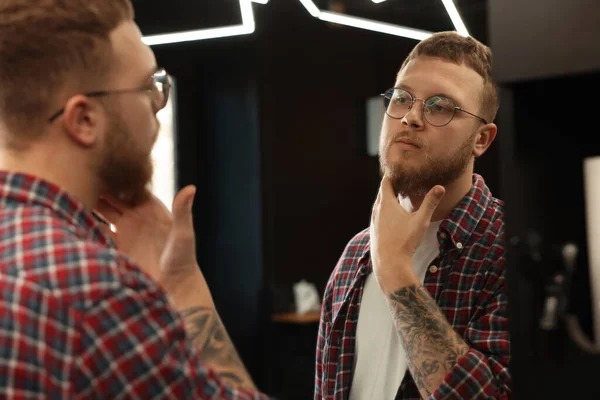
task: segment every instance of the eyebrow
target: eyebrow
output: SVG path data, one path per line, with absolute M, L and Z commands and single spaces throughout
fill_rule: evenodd
M 459 106 L 458 102 L 456 101 L 454 97 L 446 94 L 442 92 L 438 92 L 426 98 L 437 96 L 445 97 L 450 99 L 457 105 L 455 106 Z M 400 88 L 412 93 L 415 90 L 410 87 L 411 86 L 405 85 L 395 84 L 395 88 Z

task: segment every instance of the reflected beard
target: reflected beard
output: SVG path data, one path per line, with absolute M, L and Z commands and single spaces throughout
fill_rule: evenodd
M 434 159 L 427 155 L 425 164 L 418 168 L 409 167 L 401 162 L 395 163 L 391 163 L 387 161 L 386 157 L 380 157 L 381 172 L 390 178 L 395 193 L 405 197 L 411 197 L 422 198 L 436 185 L 446 186 L 457 180 L 464 172 L 469 165 L 472 159 L 472 146 L 474 134 L 457 149 L 446 157 Z M 393 142 L 391 142 L 382 154 L 387 155 Z

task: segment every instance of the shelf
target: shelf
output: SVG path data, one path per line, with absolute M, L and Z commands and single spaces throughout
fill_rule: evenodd
M 319 323 L 320 319 L 320 312 L 309 312 L 305 314 L 287 313 L 280 313 L 272 315 L 272 321 L 278 323 L 306 324 L 315 323 Z

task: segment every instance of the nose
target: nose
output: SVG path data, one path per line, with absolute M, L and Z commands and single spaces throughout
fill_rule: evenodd
M 160 111 L 161 107 L 160 106 L 161 101 L 159 92 L 153 92 L 151 98 L 151 104 L 153 112 L 156 114 Z
M 402 123 L 406 125 L 410 126 L 416 129 L 422 129 L 424 126 L 424 100 L 417 98 L 415 98 L 411 107 L 409 111 L 402 119 Z

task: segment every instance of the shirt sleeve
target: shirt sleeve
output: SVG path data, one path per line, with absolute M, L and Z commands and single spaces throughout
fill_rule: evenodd
M 317 340 L 316 357 L 315 382 L 314 389 L 314 400 L 318 400 L 322 398 L 322 385 L 327 383 L 323 381 L 324 377 L 324 371 L 327 367 L 324 359 L 325 355 L 324 349 L 328 332 L 329 325 L 331 321 L 331 310 L 333 275 L 333 273 L 326 287 L 323 297 L 319 327 Z
M 162 291 L 156 285 L 140 285 L 134 288 L 125 286 L 108 291 L 92 307 L 76 312 L 77 329 L 79 336 L 72 353 L 75 357 L 72 383 L 76 399 L 111 399 L 192 398 L 203 399 L 248 400 L 268 399 L 266 395 L 236 389 L 224 383 L 213 369 L 201 360 L 201 354 L 187 338 L 182 319 L 169 305 Z
M 467 328 L 463 337 L 471 349 L 460 358 L 455 366 L 451 369 L 438 389 L 430 396 L 430 400 L 469 399 L 509 399 L 511 395 L 511 380 L 508 368 L 510 357 L 510 341 L 507 316 L 507 298 L 505 293 L 504 274 L 499 274 L 493 282 L 489 282 L 481 293 L 482 303 L 481 312 L 477 313 Z

